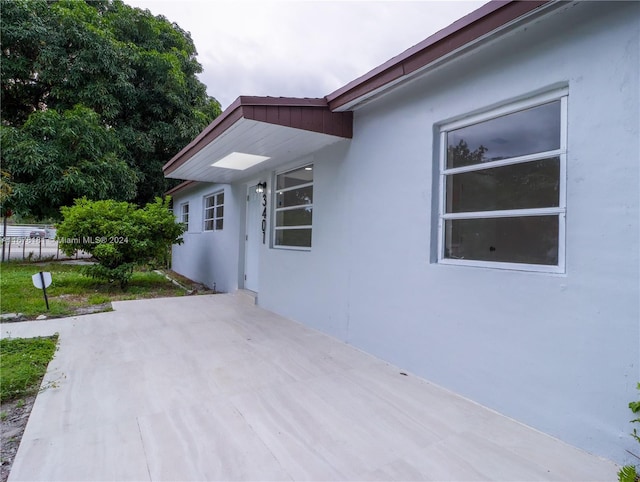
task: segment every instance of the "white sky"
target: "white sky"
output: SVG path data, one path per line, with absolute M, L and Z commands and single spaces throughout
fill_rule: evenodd
M 198 77 L 207 87 L 208 94 L 217 98 L 225 109 L 240 95 L 303 97 L 323 97 L 483 5 L 486 0 L 464 1 L 302 1 L 146 0 L 123 0 L 129 5 L 149 10 L 155 15 L 162 15 L 190 33 L 198 52 L 198 59 L 205 71 Z

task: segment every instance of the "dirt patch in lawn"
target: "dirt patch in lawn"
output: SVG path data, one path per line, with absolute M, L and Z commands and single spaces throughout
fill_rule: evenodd
M 28 321 L 36 321 L 40 319 L 51 319 L 65 317 L 70 317 L 96 313 L 114 311 L 110 302 L 109 302 L 99 304 L 79 306 L 73 309 L 71 313 L 64 315 L 40 315 L 40 318 L 27 317 L 22 314 L 15 314 L 15 316 L 6 316 L 2 318 L 2 323 L 10 323 Z M 62 299 L 66 295 L 62 295 L 56 298 Z
M 36 399 L 36 395 L 30 395 L 17 400 L 3 403 L 0 408 L 0 482 L 6 482 L 8 477 L 31 411 Z
M 47 290 L 51 310 L 45 311 L 45 304 L 40 291 L 32 288 L 29 274 L 19 273 L 21 286 L 13 286 L 7 279 L 2 288 L 3 299 L 0 317 L 0 323 L 7 323 L 74 316 L 108 311 L 112 310 L 111 302 L 128 300 L 216 293 L 216 290 L 182 276 L 170 270 L 141 271 L 134 273 L 134 277 L 128 289 L 124 291 L 107 283 L 100 283 L 76 273 L 69 273 L 68 265 L 63 271 L 54 273 L 54 286 Z M 60 264 L 49 263 L 44 269 L 55 271 Z M 28 271 L 32 266 L 25 267 L 19 266 L 10 267 Z

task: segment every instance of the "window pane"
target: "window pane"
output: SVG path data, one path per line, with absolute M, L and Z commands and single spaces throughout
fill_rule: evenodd
M 221 218 L 223 217 L 224 213 L 224 206 L 220 206 L 216 208 L 216 217 Z
M 217 200 L 216 204 L 219 205 L 224 204 L 224 192 L 222 192 L 217 195 Z
M 309 183 L 313 181 L 313 169 L 311 165 L 285 173 L 281 174 L 277 176 L 277 185 L 276 189 L 282 189 L 292 187 L 303 184 Z
M 217 219 L 215 222 L 215 229 L 218 230 L 222 230 L 223 228 L 223 219 Z
M 206 203 L 205 207 L 207 208 L 211 207 L 215 205 L 215 196 L 211 196 L 206 198 Z
M 514 157 L 557 149 L 560 147 L 560 101 L 555 101 L 550 103 L 541 105 L 476 124 L 451 131 L 447 133 L 447 168 L 451 168 Z
M 445 220 L 445 258 L 533 264 L 548 265 L 558 265 L 558 231 L 559 221 L 558 216 L 533 216 L 523 217 Z
M 309 247 L 311 247 L 311 228 L 307 229 L 301 229 L 279 230 L 276 231 L 276 239 L 275 244 L 279 246 Z
M 277 208 L 299 205 L 312 204 L 313 200 L 313 186 L 308 186 L 303 188 L 287 191 L 283 193 L 281 192 L 277 194 Z
M 205 219 L 212 219 L 214 216 L 214 209 L 216 208 L 207 208 L 205 211 Z
M 498 210 L 555 207 L 559 206 L 559 194 L 560 162 L 559 157 L 541 160 L 452 175 L 448 175 L 446 190 L 447 195 L 446 212 L 451 213 Z
M 205 227 L 204 229 L 208 231 L 209 230 L 213 230 L 213 220 L 209 220 L 205 221 Z
M 276 211 L 276 226 L 303 226 L 312 224 L 312 208 L 302 208 L 300 209 L 295 209 L 283 211 Z

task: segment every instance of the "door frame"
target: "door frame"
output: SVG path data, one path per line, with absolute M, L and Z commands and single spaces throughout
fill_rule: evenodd
M 258 180 L 246 184 L 244 246 L 243 288 L 257 293 L 259 289 L 259 272 L 260 250 L 260 244 L 262 240 L 260 236 L 261 220 L 261 212 L 262 204 L 258 194 L 255 190 Z M 251 204 L 252 196 L 256 204 L 252 213 Z M 252 275 L 255 277 L 255 280 L 246 279 Z

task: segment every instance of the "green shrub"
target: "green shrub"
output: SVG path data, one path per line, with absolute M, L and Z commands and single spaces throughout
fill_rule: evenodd
M 636 467 L 631 465 L 626 465 L 621 468 L 618 472 L 618 478 L 619 482 L 636 482 L 638 477 Z
M 621 468 L 618 473 L 618 478 L 619 482 L 637 482 L 639 478 L 637 471 L 637 467 L 632 465 L 626 465 Z M 631 410 L 634 414 L 638 414 L 640 411 L 640 401 L 631 401 L 628 405 Z M 634 428 L 631 434 L 636 441 L 640 443 L 640 436 L 638 433 L 637 428 Z M 636 424 L 640 423 L 640 417 L 637 417 L 630 421 Z M 640 383 L 637 384 L 637 389 L 640 390 Z
M 85 198 L 77 199 L 73 206 L 60 208 L 64 219 L 57 229 L 57 237 L 61 251 L 71 257 L 79 249 L 91 254 L 100 264 L 85 267 L 84 271 L 87 276 L 108 281 L 117 281 L 123 289 L 127 286 L 135 267 L 145 265 L 160 265 L 164 263 L 171 245 L 182 243 L 183 226 L 177 222 L 169 208 L 169 198 L 162 199 L 158 198 L 141 209 L 130 203 L 110 200 L 90 201 Z

